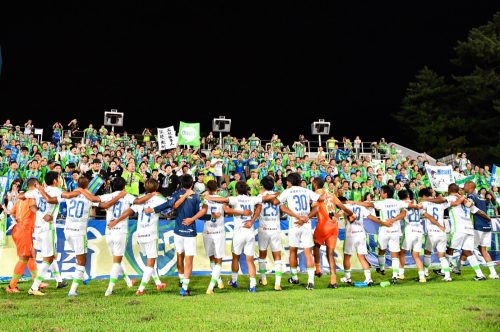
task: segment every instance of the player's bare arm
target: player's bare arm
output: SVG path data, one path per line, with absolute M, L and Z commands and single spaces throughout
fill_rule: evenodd
M 260 204 L 256 204 L 255 207 L 254 213 L 251 219 L 243 224 L 243 227 L 248 228 L 252 228 L 256 220 L 260 215 L 262 209 L 262 205 Z
M 198 219 L 202 217 L 206 214 L 207 214 L 208 208 L 208 206 L 207 205 L 203 205 L 201 209 L 192 217 L 183 219 L 182 224 L 186 226 L 188 226 L 190 225 Z
M 427 219 L 433 224 L 439 228 L 440 230 L 444 232 L 445 231 L 445 227 L 440 224 L 433 216 L 426 212 L 424 212 L 423 216 Z
M 110 207 L 115 205 L 118 201 L 126 195 L 126 193 L 127 192 L 123 191 L 118 195 L 108 202 L 102 203 L 104 202 L 100 202 L 99 205 L 100 208 L 106 209 L 110 208 Z
M 125 211 L 116 219 L 110 222 L 109 223 L 107 227 L 110 229 L 116 226 L 117 224 L 125 219 L 130 216 L 133 215 L 134 211 L 130 208 Z

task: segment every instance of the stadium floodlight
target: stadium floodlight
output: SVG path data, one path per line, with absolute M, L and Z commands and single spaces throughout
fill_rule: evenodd
M 323 119 L 319 119 L 319 120 L 312 123 L 311 126 L 311 130 L 313 135 L 318 135 L 319 145 L 321 148 L 321 135 L 329 135 L 330 129 L 330 122 L 325 122 L 325 120 Z
M 110 126 L 112 127 L 112 131 L 114 132 L 114 128 L 115 126 L 119 127 L 123 127 L 124 117 L 124 113 L 120 112 L 119 113 L 117 109 L 111 109 L 110 112 L 105 112 L 104 115 L 104 125 L 106 126 Z
M 214 118 L 212 122 L 212 131 L 215 132 L 219 132 L 219 144 L 223 145 L 222 144 L 222 132 L 230 132 L 231 124 L 231 119 L 226 119 L 225 116 L 219 116 L 218 118 Z

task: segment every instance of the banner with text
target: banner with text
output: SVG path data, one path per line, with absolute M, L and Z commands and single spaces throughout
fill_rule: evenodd
M 452 167 L 448 165 L 449 166 L 434 166 L 426 165 L 426 169 L 428 176 L 430 182 L 432 187 L 435 191 L 442 192 L 448 192 L 448 184 L 454 183 L 454 179 Z
M 181 121 L 179 125 L 179 130 L 178 145 L 186 145 L 196 147 L 200 145 L 200 123 L 186 123 Z
M 112 257 L 106 244 L 105 225 L 105 220 L 90 220 L 88 226 L 88 251 L 86 273 L 91 278 L 108 278 L 112 265 Z M 160 220 L 158 231 L 159 234 L 157 268 L 160 275 L 167 276 L 177 275 L 174 241 L 174 222 L 170 220 Z M 137 220 L 129 220 L 129 231 L 124 262 L 126 273 L 132 276 L 140 276 L 146 264 L 146 259 L 140 252 L 135 233 L 137 225 Z M 72 274 L 74 270 L 75 256 L 65 241 L 63 220 L 57 220 L 57 244 L 58 252 L 57 259 L 64 279 L 72 279 Z M 7 280 L 12 276 L 14 267 L 18 260 L 15 247 L 9 230 L 6 239 L 6 245 L 0 249 L 0 279 Z M 197 238 L 197 255 L 194 260 L 193 275 L 209 275 L 211 271 L 209 261 L 205 254 L 202 232 L 204 221 L 198 220 L 196 224 L 199 234 Z M 366 239 L 368 251 L 367 259 L 372 266 L 378 266 L 378 225 L 365 219 Z M 231 267 L 231 244 L 233 233 L 233 218 L 226 218 L 225 222 L 226 234 L 226 249 L 222 267 L 223 273 L 230 273 Z M 489 252 L 493 260 L 500 261 L 500 218 L 495 218 L 491 221 L 493 225 L 492 242 Z M 281 220 L 283 252 L 282 250 L 282 261 L 286 264 L 282 272 L 289 272 L 288 227 L 288 220 Z M 336 268 L 342 270 L 343 264 L 344 229 L 340 229 L 335 254 Z M 323 270 L 329 271 L 326 255 L 326 247 L 321 247 L 321 266 Z M 306 269 L 304 253 L 299 249 L 299 270 L 305 273 Z M 248 270 L 244 254 L 240 260 L 240 273 L 246 274 Z M 352 269 L 363 269 L 357 258 L 354 254 L 351 259 Z M 267 267 L 270 272 L 274 270 L 272 255 L 269 250 L 267 261 Z M 410 253 L 407 253 L 406 260 L 407 266 L 413 266 L 414 262 Z M 386 252 L 386 266 L 391 266 L 390 253 Z M 439 265 L 439 259 L 433 253 L 432 258 L 433 264 Z M 255 256 L 257 261 L 259 247 L 255 246 Z M 41 255 L 37 252 L 37 260 L 41 261 Z M 258 239 L 257 233 L 258 221 L 255 230 L 256 239 Z M 24 275 L 29 276 L 27 269 Z M 313 227 L 317 223 L 313 219 Z
M 175 149 L 177 146 L 177 139 L 178 141 L 175 131 L 174 126 L 169 126 L 171 127 L 162 128 L 158 128 L 158 142 L 159 150 L 164 150 Z

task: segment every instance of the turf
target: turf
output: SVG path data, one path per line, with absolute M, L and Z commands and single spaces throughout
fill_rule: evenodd
M 105 299 L 103 295 L 107 285 L 107 280 L 95 280 L 79 289 L 80 296 L 76 298 L 67 298 L 67 289 L 55 289 L 52 281 L 44 297 L 31 297 L 26 294 L 29 283 L 19 284 L 22 294 L 6 294 L 2 289 L 0 293 L 1 331 L 92 331 L 183 330 L 199 331 L 204 330 L 249 330 L 256 331 L 269 330 L 282 331 L 286 330 L 387 331 L 395 330 L 402 331 L 428 330 L 451 331 L 500 331 L 500 280 L 472 281 L 473 274 L 471 268 L 465 268 L 461 277 L 453 275 L 454 281 L 450 283 L 442 282 L 440 276 L 432 275 L 427 283 L 421 285 L 413 280 L 417 277 L 416 270 L 407 270 L 405 279 L 397 285 L 383 288 L 378 285 L 371 288 L 356 288 L 341 284 L 340 289 L 326 289 L 330 277 L 316 278 L 316 288 L 312 291 L 305 291 L 306 275 L 300 275 L 301 285 L 289 285 L 284 274 L 282 292 L 273 291 L 274 276 L 268 277 L 268 286 L 258 286 L 258 293 L 247 293 L 248 277 L 239 276 L 240 289 L 235 289 L 227 287 L 213 295 L 204 295 L 210 277 L 196 277 L 191 280 L 190 287 L 193 297 L 180 298 L 177 278 L 161 278 L 169 286 L 159 293 L 151 283 L 146 289 L 147 295 L 136 297 L 133 289 L 128 289 L 123 281 L 119 281 L 112 296 Z M 389 280 L 389 274 L 383 277 L 374 273 L 374 282 Z M 353 280 L 364 280 L 362 273 L 353 273 Z M 225 282 L 230 277 L 224 275 Z

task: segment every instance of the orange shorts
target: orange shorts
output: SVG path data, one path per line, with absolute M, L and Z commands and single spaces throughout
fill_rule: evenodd
M 314 238 L 314 243 L 317 245 L 325 245 L 330 248 L 335 248 L 338 236 L 338 227 L 336 224 L 333 228 L 331 225 L 327 224 L 326 227 L 321 227 L 322 225 L 321 226 L 316 228 L 313 238 Z
M 33 247 L 33 237 L 32 239 L 33 230 L 20 228 L 16 225 L 12 230 L 12 237 L 16 246 L 18 257 L 25 256 L 31 256 Z

